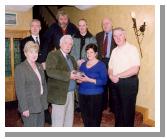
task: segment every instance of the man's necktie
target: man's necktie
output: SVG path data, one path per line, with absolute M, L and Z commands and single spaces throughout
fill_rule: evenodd
M 107 32 L 105 38 L 103 42 L 102 55 L 104 58 L 106 56 L 107 50 L 108 38 L 108 34 Z
M 70 58 L 69 54 L 66 55 L 67 60 L 71 59 Z
M 40 45 L 38 39 L 38 37 L 36 37 L 36 39 L 35 44 L 36 42 L 39 46 Z

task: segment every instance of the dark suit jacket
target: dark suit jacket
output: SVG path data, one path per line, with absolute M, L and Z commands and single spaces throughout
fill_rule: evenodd
M 70 81 L 70 73 L 71 73 L 65 58 L 60 50 L 54 50 L 49 53 L 47 58 L 46 61 L 46 71 L 49 78 L 48 79 L 48 102 L 52 103 L 53 104 L 64 105 L 66 101 L 68 89 Z M 77 68 L 77 64 L 74 58 L 75 57 L 70 56 L 70 58 L 73 64 L 74 69 L 76 70 Z
M 105 35 L 104 31 L 102 32 L 98 32 L 100 33 L 96 34 L 96 38 L 98 47 L 98 58 L 101 59 L 102 59 L 102 54 L 101 56 L 103 44 L 104 37 L 104 33 Z M 112 36 L 111 43 L 112 41 L 111 45 L 110 54 L 110 56 L 112 51 L 116 46 L 115 42 Z
M 44 44 L 44 48 L 47 48 L 48 49 L 48 53 L 49 52 L 54 49 L 54 48 L 59 49 L 59 45 L 60 39 L 63 35 L 63 33 L 61 27 L 57 24 L 59 23 L 53 23 L 49 28 L 44 34 L 43 36 Z M 68 34 L 72 36 L 73 36 L 77 33 L 79 32 L 77 27 L 72 23 L 69 23 L 67 26 L 66 30 L 66 34 Z
M 38 57 L 37 62 L 40 63 L 45 62 L 47 53 L 47 51 L 43 46 L 43 40 L 40 36 L 40 43 Z M 20 44 L 21 58 L 22 63 L 26 58 L 24 54 L 24 51 L 23 51 L 25 44 L 29 41 L 33 41 L 35 44 L 35 41 L 31 35 L 25 38 L 20 41 Z
M 37 67 L 39 72 L 40 73 L 43 87 L 43 95 L 40 94 L 41 89 L 40 88 L 40 83 L 38 78 L 36 74 L 31 67 L 27 61 L 26 59 L 25 61 L 18 65 L 17 66 L 15 70 L 15 83 L 16 93 L 18 101 L 18 108 L 21 113 L 29 109 L 30 113 L 38 113 L 42 111 L 43 110 L 47 109 L 48 106 L 47 101 L 47 87 L 45 78 L 44 71 L 41 65 L 37 63 Z

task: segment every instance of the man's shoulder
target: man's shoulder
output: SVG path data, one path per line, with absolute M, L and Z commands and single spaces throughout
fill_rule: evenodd
M 55 50 L 50 51 L 48 55 L 57 55 L 59 50 L 53 49 Z
M 104 33 L 102 30 L 100 33 L 99 31 L 96 35 L 96 38 L 102 37 Z
M 21 42 L 27 43 L 25 42 L 29 41 L 33 41 L 33 39 L 31 35 L 29 36 L 28 36 L 22 39 Z
M 72 27 L 76 27 L 76 25 L 71 22 L 70 23 L 69 21 L 68 26 Z

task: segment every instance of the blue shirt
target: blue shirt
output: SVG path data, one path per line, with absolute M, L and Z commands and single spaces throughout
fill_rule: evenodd
M 80 83 L 78 93 L 79 91 L 79 94 L 91 95 L 102 94 L 104 90 L 104 85 L 106 85 L 107 81 L 107 70 L 105 64 L 101 61 L 97 61 L 99 62 L 90 68 L 87 68 L 86 65 L 87 62 L 84 62 L 80 67 L 80 71 L 85 73 L 85 75 L 91 78 L 96 79 L 96 84 L 88 82 L 86 82 Z
M 76 81 L 74 80 L 70 80 L 68 91 L 69 92 L 74 91 L 76 86 Z M 71 59 L 66 58 L 66 60 L 70 70 L 71 72 L 73 69 L 73 65 Z

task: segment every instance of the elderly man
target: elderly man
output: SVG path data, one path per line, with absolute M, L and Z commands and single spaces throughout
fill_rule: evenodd
M 134 125 L 135 110 L 136 102 L 136 98 L 138 91 L 138 79 L 137 75 L 139 71 L 140 65 L 140 59 L 138 51 L 136 47 L 130 44 L 126 41 L 125 31 L 123 28 L 119 27 L 113 30 L 113 36 L 115 41 L 117 45 L 117 47 L 113 49 L 110 59 L 109 64 L 109 78 L 111 79 L 112 83 L 112 92 L 115 96 L 113 100 L 115 105 L 114 104 L 115 118 L 115 126 L 118 127 L 133 127 Z
M 46 70 L 49 78 L 48 79 L 48 100 L 52 105 L 52 126 L 59 126 L 64 127 L 62 126 L 67 126 L 71 127 L 73 125 L 74 105 L 74 92 L 76 85 L 76 81 L 75 83 L 76 78 L 76 74 L 74 72 L 77 68 L 77 64 L 74 58 L 71 56 L 69 54 L 73 45 L 73 40 L 71 36 L 69 35 L 64 35 L 60 40 L 60 49 L 56 51 L 51 51 L 48 55 L 46 62 Z
M 56 16 L 58 23 L 53 23 L 45 33 L 43 36 L 45 40 L 44 45 L 45 48 L 48 48 L 48 52 L 49 51 L 55 48 L 58 49 L 59 49 L 59 45 L 60 39 L 63 35 L 67 35 L 68 34 L 72 36 L 78 32 L 78 30 L 76 26 L 72 23 L 69 20 L 68 14 L 61 10 L 59 11 L 58 11 Z
M 112 35 L 112 22 L 110 18 L 104 18 L 102 21 L 102 27 L 103 31 L 98 33 L 96 36 L 97 43 L 98 45 L 98 53 L 99 59 L 101 59 L 105 64 L 108 70 L 108 64 L 111 53 L 113 49 L 114 47 L 115 49 L 115 45 Z M 103 109 L 107 109 L 108 105 L 110 107 L 110 111 L 113 111 L 113 108 L 112 110 L 114 103 L 113 105 L 112 97 L 113 99 L 112 94 L 112 87 L 109 79 L 108 77 L 108 82 L 106 86 L 104 87 L 103 100 Z

